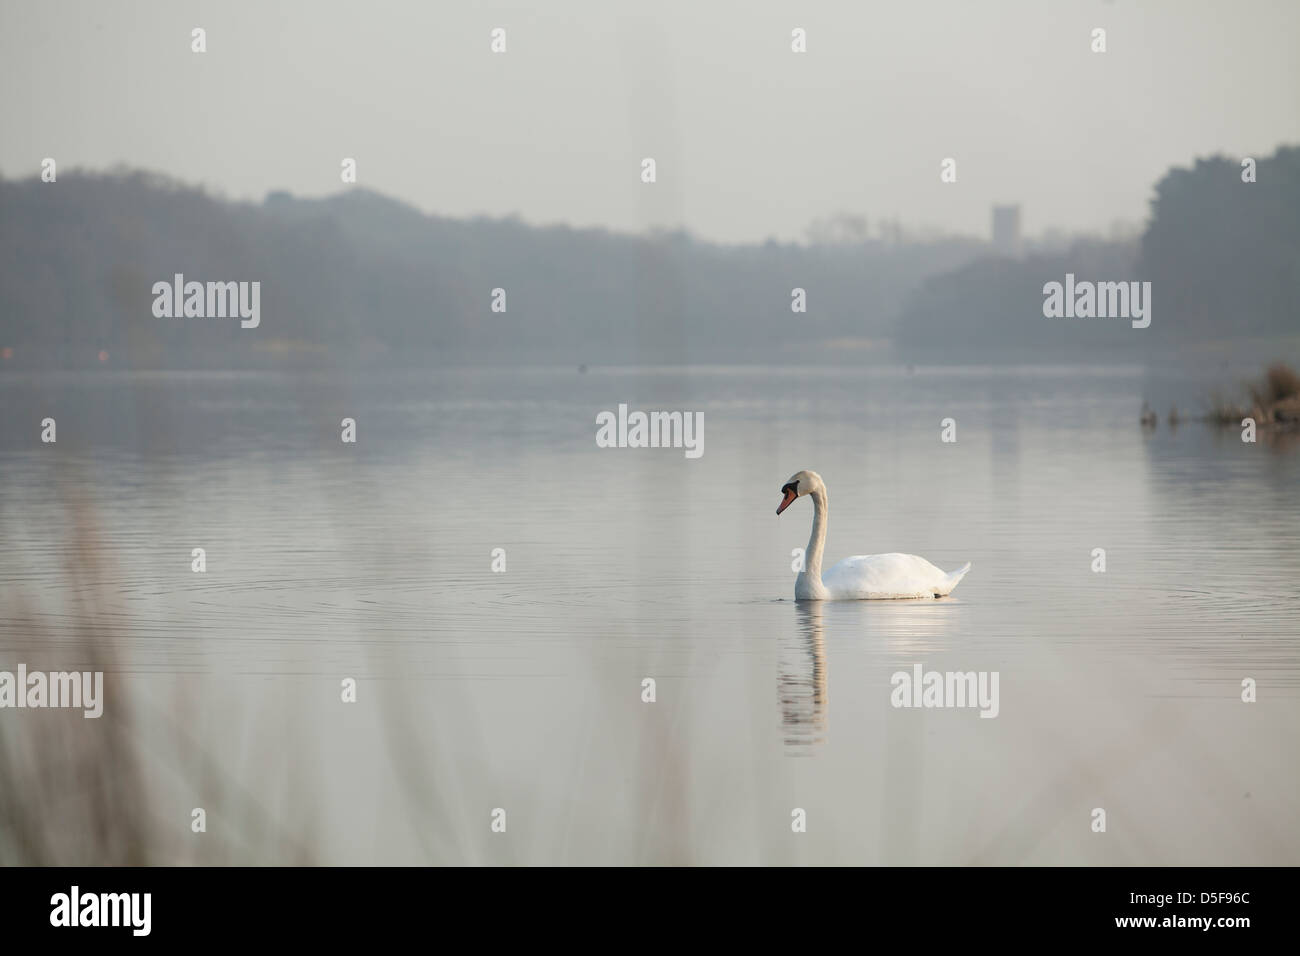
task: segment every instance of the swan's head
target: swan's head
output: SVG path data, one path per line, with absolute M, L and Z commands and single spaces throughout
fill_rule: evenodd
M 804 470 L 793 475 L 781 488 L 783 498 L 776 511 L 779 516 L 796 498 L 807 495 L 819 490 L 824 491 L 824 485 L 820 476 L 816 472 Z

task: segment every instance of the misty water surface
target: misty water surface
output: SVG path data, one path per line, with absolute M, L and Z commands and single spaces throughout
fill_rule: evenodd
M 85 666 L 95 641 L 113 642 L 111 714 L 127 714 L 162 861 L 456 863 L 932 863 L 1295 864 L 1299 691 L 1300 459 L 1294 448 L 1192 423 L 1145 433 L 1136 422 L 1141 399 L 1189 404 L 1219 379 L 1128 368 L 754 368 L 604 369 L 600 367 L 360 373 L 110 373 L 0 377 L 1 665 Z M 807 543 L 812 507 L 804 500 L 775 517 L 782 482 L 802 468 L 820 471 L 830 492 L 828 564 L 850 554 L 900 550 L 971 571 L 949 600 L 797 605 L 791 551 Z M 1000 672 L 999 715 L 890 707 L 890 675 L 920 662 L 926 669 Z M 704 412 L 704 453 L 595 447 L 595 415 L 619 405 Z M 44 712 L 0 713 L 5 735 L 39 734 Z M 75 832 L 81 821 L 74 803 L 49 805 L 48 825 Z M 194 806 L 207 807 L 209 834 L 189 833 Z M 40 444 L 40 419 L 57 419 L 57 445 Z M 358 703 L 341 703 L 340 680 L 357 679 Z M 808 833 L 791 833 L 791 809 L 807 810 Z M 357 420 L 357 444 L 340 442 L 342 418 Z M 1241 703 L 1241 680 L 1257 680 L 1259 702 Z M 1092 809 L 1107 810 L 1107 833 L 1091 832 Z M 940 442 L 940 421 L 955 419 L 957 442 Z M 496 807 L 508 811 L 507 833 L 489 830 Z M 206 549 L 207 572 L 191 572 L 193 548 Z M 1106 573 L 1092 572 L 1094 548 L 1106 549 Z M 493 549 L 505 549 L 506 572 L 491 572 Z M 656 680 L 656 702 L 641 701 L 644 678 Z M 94 572 L 71 570 L 89 550 Z

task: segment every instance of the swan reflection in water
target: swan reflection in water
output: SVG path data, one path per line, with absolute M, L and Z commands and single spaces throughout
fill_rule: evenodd
M 827 668 L 823 631 L 823 605 L 817 601 L 803 601 L 796 604 L 798 627 L 793 635 L 783 638 L 778 649 L 778 698 L 781 711 L 782 734 L 786 748 L 795 755 L 810 754 L 826 739 L 828 699 Z
M 811 755 L 827 740 L 829 707 L 828 684 L 828 664 L 824 636 L 824 613 L 834 614 L 833 624 L 849 634 L 872 634 L 866 666 L 878 669 L 882 676 L 951 649 L 962 631 L 965 603 L 933 600 L 863 601 L 835 605 L 819 601 L 795 602 L 796 625 L 778 644 L 777 698 L 781 711 L 781 732 L 788 755 Z M 882 694 L 890 689 L 884 682 Z

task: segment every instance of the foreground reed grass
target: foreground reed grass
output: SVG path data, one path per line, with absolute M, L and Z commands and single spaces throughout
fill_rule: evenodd
M 43 866 L 115 866 L 256 863 L 311 863 L 310 832 L 276 821 L 224 774 L 186 727 L 189 714 L 180 693 L 177 706 L 162 713 L 132 693 L 128 647 L 129 617 L 117 598 L 92 510 L 71 481 L 62 487 L 71 527 L 60 589 L 63 605 L 55 622 L 46 619 L 17 585 L 4 591 L 0 609 L 10 633 L 22 636 L 0 649 L 0 668 L 25 663 L 29 669 L 103 672 L 103 716 L 88 720 L 79 709 L 6 710 L 0 723 L 0 865 Z M 190 807 L 198 802 L 214 820 L 224 822 L 196 835 L 191 828 Z M 310 795 L 303 793 L 303 806 L 310 806 Z

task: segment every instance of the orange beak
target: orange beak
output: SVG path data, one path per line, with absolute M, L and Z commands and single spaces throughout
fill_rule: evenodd
M 776 514 L 779 515 L 798 497 L 793 490 L 785 490 L 784 497 L 776 510 Z

